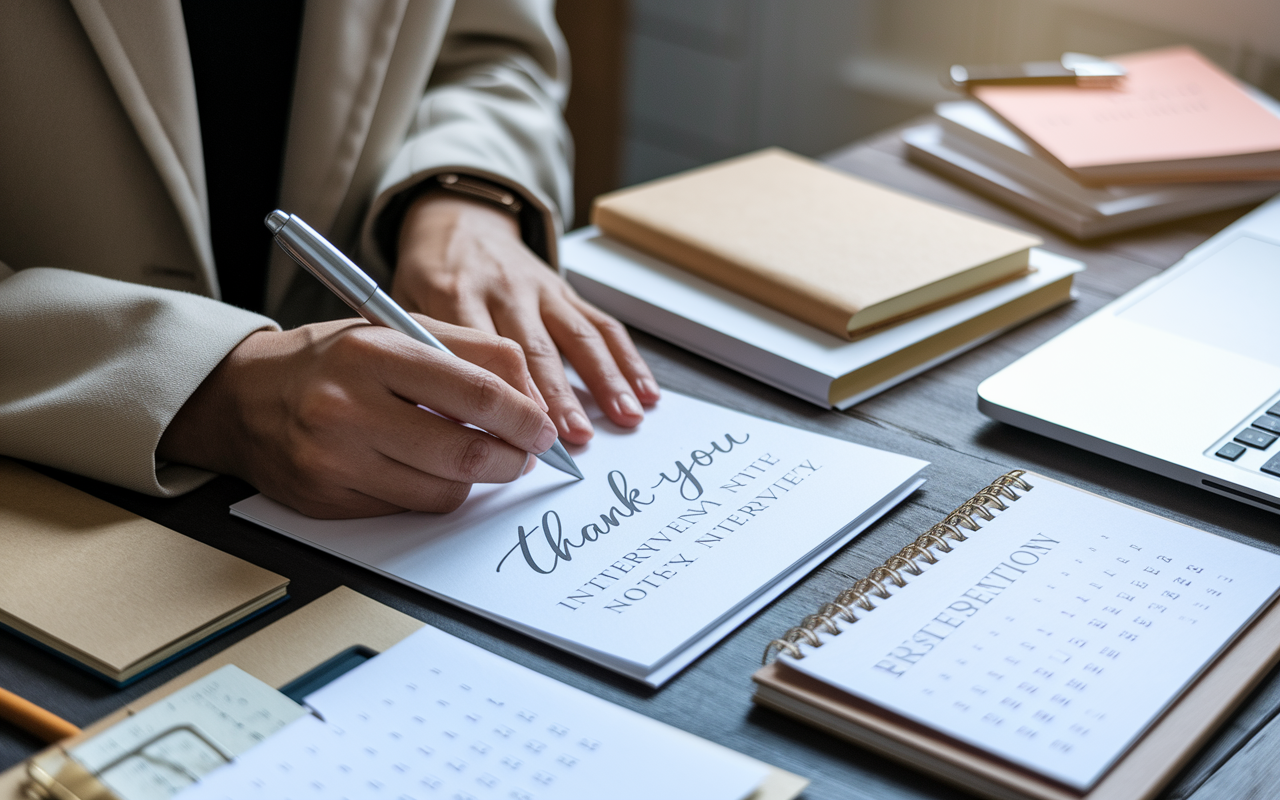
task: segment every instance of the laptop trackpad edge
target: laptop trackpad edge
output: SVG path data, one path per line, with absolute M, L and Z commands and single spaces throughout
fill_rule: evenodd
M 1249 236 L 1241 236 L 1122 311 L 1116 316 L 1280 367 L 1280 255 L 1280 246 Z

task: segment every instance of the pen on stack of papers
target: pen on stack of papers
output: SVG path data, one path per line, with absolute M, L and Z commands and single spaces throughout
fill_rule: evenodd
M 982 85 L 970 87 L 970 99 L 940 103 L 935 110 L 940 120 L 903 131 L 908 158 L 1079 239 L 1089 239 L 1160 222 L 1256 202 L 1280 191 L 1280 103 L 1251 87 L 1240 84 L 1191 48 L 1171 48 L 1116 57 L 1129 73 L 1122 82 L 1103 89 L 1055 85 Z

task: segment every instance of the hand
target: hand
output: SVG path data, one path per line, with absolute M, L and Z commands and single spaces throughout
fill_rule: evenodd
M 242 477 L 265 494 L 310 516 L 326 518 L 382 515 L 407 509 L 434 512 L 452 511 L 464 501 L 473 482 L 510 482 L 533 465 L 528 453 L 542 453 L 554 443 L 557 432 L 540 402 L 519 346 L 508 340 L 419 317 L 419 321 L 452 350 L 457 358 L 421 344 L 397 332 L 355 320 L 314 324 L 286 332 L 255 332 L 230 352 L 183 406 L 160 440 L 156 457 Z M 455 420 L 471 423 L 484 431 L 465 427 Z
M 424 195 L 411 206 L 402 225 L 392 296 L 407 309 L 453 323 L 508 337 L 522 345 L 531 373 L 561 437 L 570 443 L 584 444 L 594 432 L 567 379 L 560 355 L 565 354 L 609 419 L 622 426 L 633 427 L 643 419 L 643 406 L 657 402 L 660 394 L 656 381 L 622 325 L 580 298 L 573 289 L 523 244 L 513 216 L 485 203 L 438 190 Z

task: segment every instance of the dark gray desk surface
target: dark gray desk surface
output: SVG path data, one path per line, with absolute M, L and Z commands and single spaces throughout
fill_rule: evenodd
M 9 635 L 0 634 L 0 683 L 74 722 L 85 725 L 187 669 L 227 645 L 342 584 L 554 678 L 812 779 L 806 798 L 941 798 L 958 796 L 955 790 L 752 704 L 750 679 L 766 643 L 903 545 L 991 479 L 1014 467 L 1030 468 L 1087 489 L 1274 551 L 1280 548 L 1280 520 L 1275 516 L 987 419 L 975 409 L 977 383 L 1120 294 L 1163 269 L 1239 215 L 1240 211 L 1207 215 L 1085 245 L 1069 240 L 904 161 L 897 138 L 889 132 L 832 155 L 829 162 L 858 175 L 1040 234 L 1050 250 L 1086 261 L 1089 270 L 1077 278 L 1079 300 L 845 412 L 824 411 L 646 335 L 635 337 L 663 386 L 792 425 L 932 461 L 923 489 L 659 691 L 651 691 L 576 658 L 317 551 L 228 516 L 227 506 L 253 492 L 245 483 L 222 478 L 185 497 L 166 502 L 65 475 L 68 482 L 204 542 L 292 578 L 292 601 L 126 690 L 115 691 L 56 658 Z M 1273 674 L 1201 758 L 1202 766 L 1234 751 L 1280 702 L 1280 678 Z M 1265 738 L 1256 740 L 1204 787 L 1196 798 L 1244 796 L 1258 772 L 1241 763 Z M 37 741 L 0 722 L 0 770 L 37 751 Z M 1165 796 L 1187 796 L 1207 772 L 1193 765 Z

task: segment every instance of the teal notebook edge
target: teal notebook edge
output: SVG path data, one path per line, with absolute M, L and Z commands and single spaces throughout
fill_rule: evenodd
M 136 674 L 122 681 L 117 681 L 106 674 L 92 668 L 75 658 L 57 649 L 7 625 L 0 623 L 0 630 L 9 634 L 57 657 L 117 689 L 126 688 L 189 654 L 193 651 L 259 617 L 292 598 L 287 593 L 278 599 L 215 632 Z

